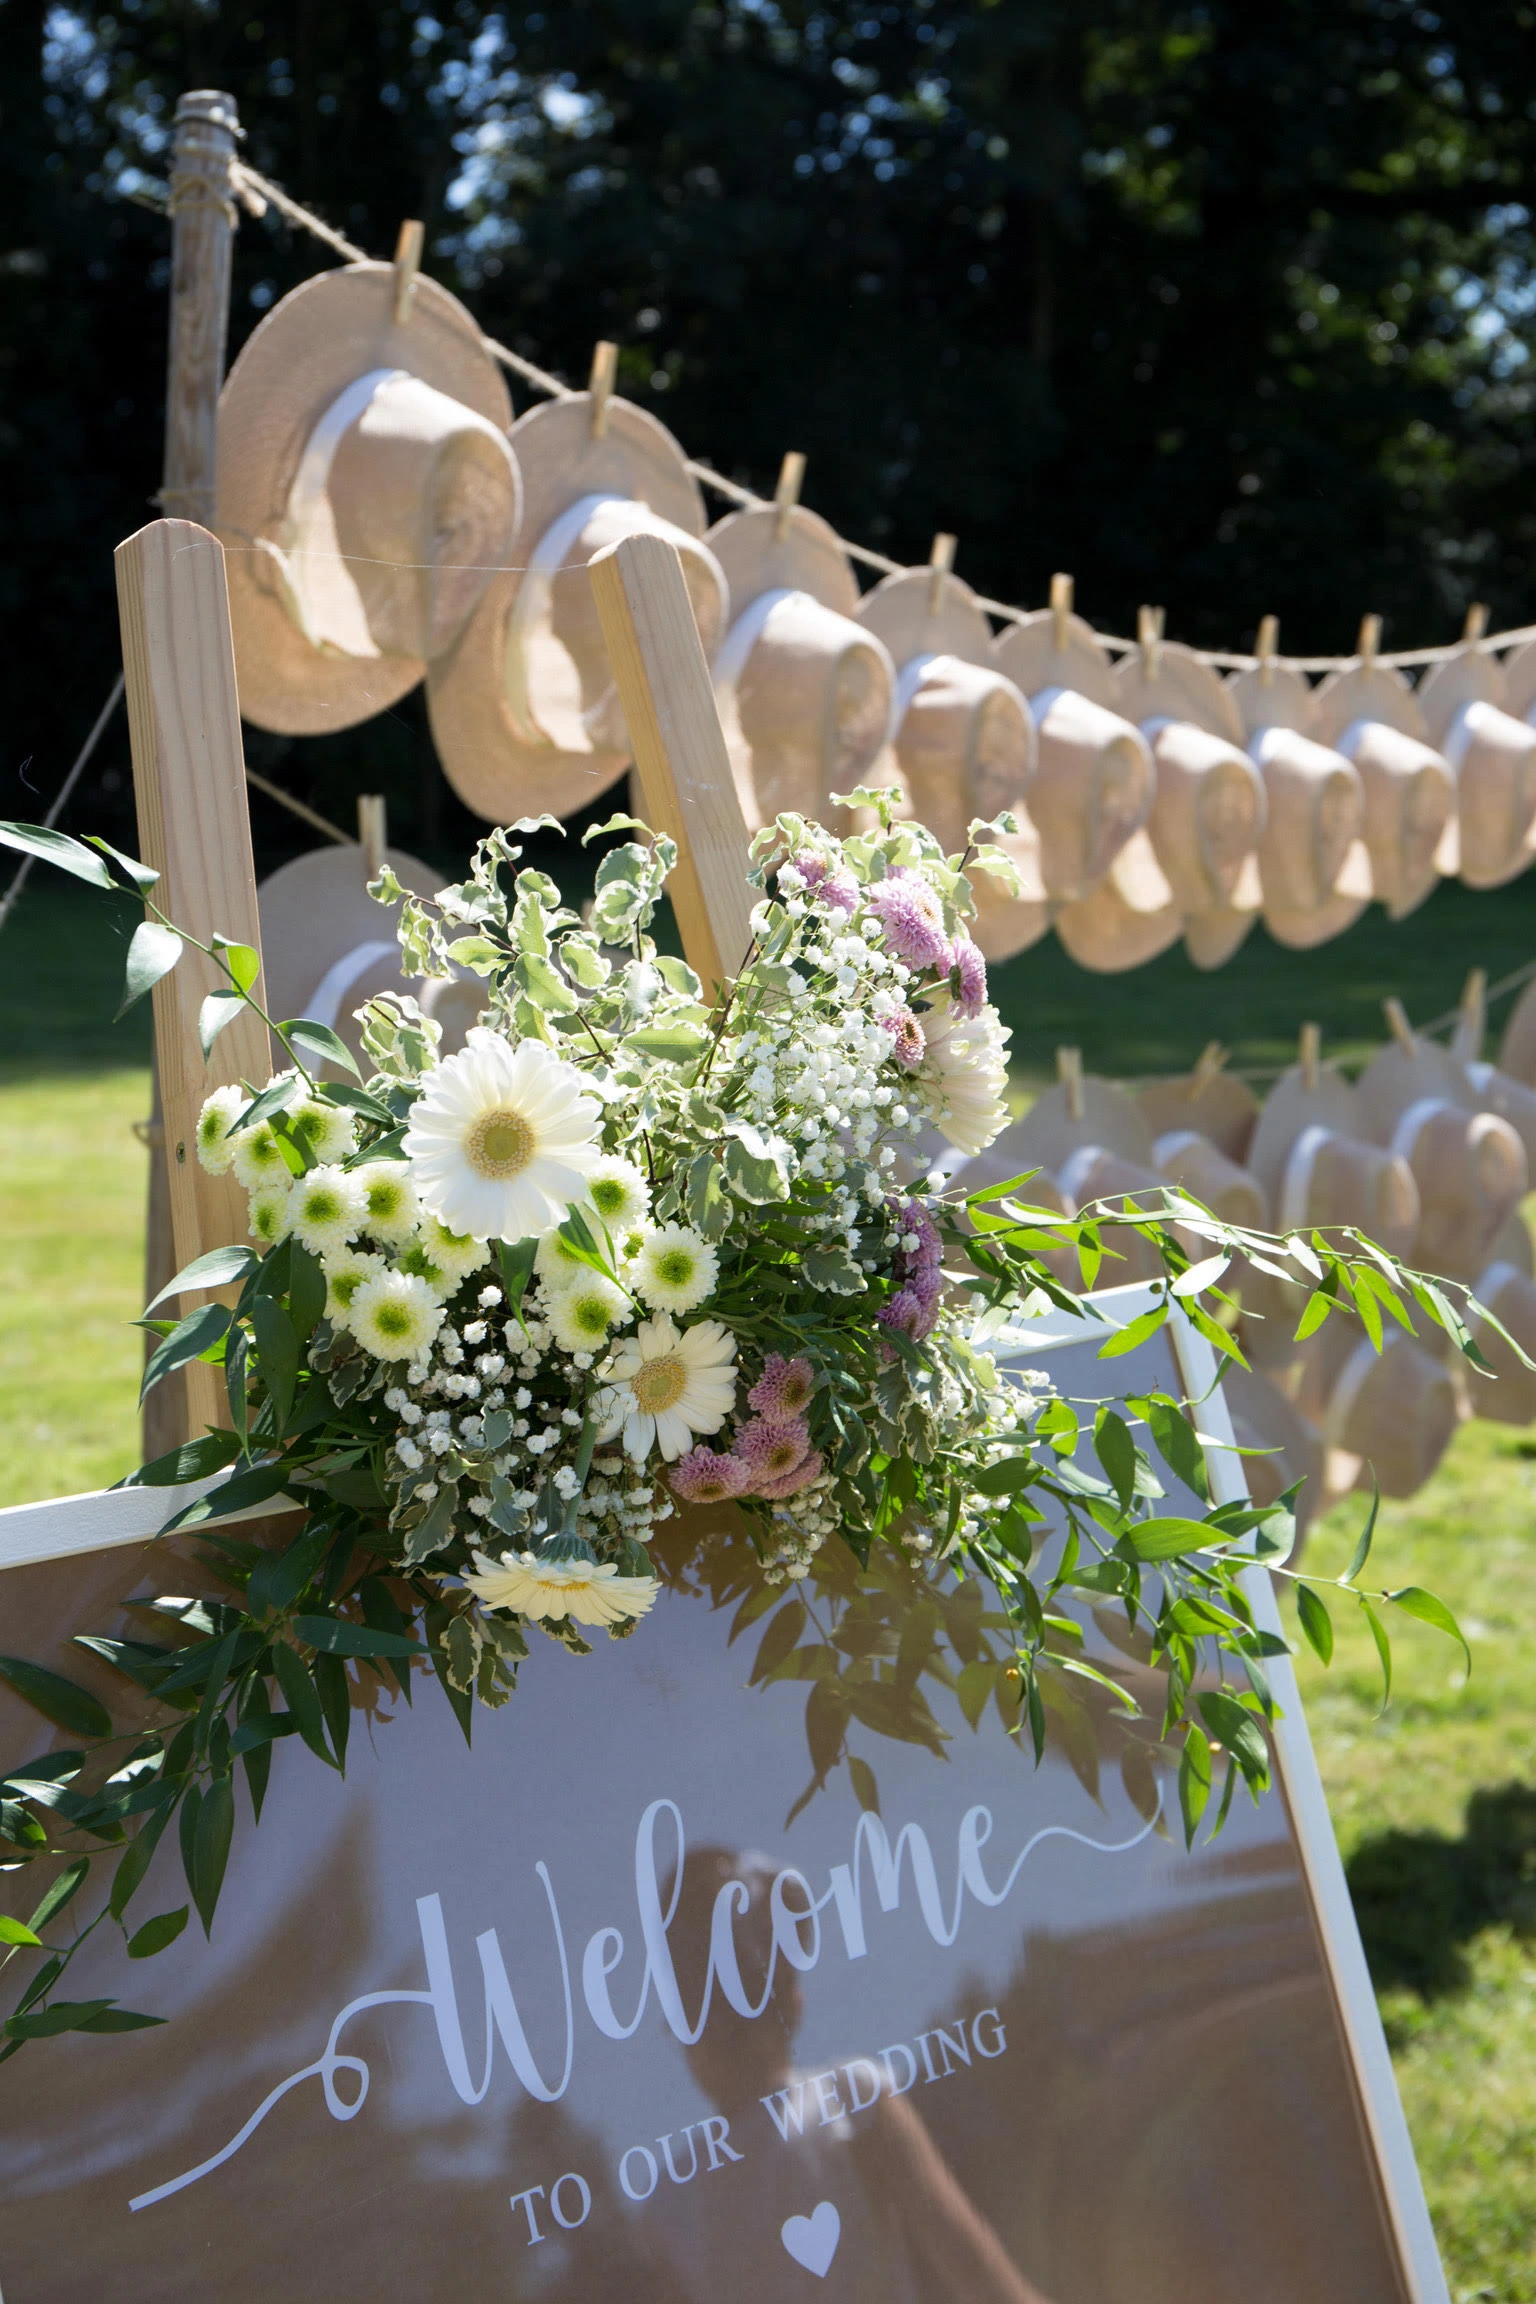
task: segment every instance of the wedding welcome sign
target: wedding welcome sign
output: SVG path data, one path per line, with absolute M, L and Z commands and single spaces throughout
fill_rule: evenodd
M 1038 1770 L 1009 1700 L 1008 1643 L 982 1586 L 889 1553 L 863 1576 L 835 1543 L 800 1588 L 765 1590 L 744 1541 L 701 1514 L 659 1547 L 667 1581 L 647 1634 L 584 1662 L 549 1643 L 466 1751 L 445 1705 L 388 1703 L 355 1726 L 346 1780 L 279 1746 L 264 1824 L 240 1832 L 213 1939 L 139 1969 L 105 1938 L 81 1984 L 171 2019 L 160 2029 L 30 2048 L 0 2075 L 0 2288 L 7 2304 L 393 2298 L 461 2304 L 797 2304 L 1226 2304 L 1401 2304 L 1442 2295 L 1395 2101 L 1359 2048 L 1375 2010 L 1343 2002 L 1337 1944 L 1296 1824 L 1298 1718 L 1287 1719 L 1293 1765 L 1255 1809 L 1241 1798 L 1222 1837 L 1187 1854 L 1150 1720 L 1122 1724 L 1106 1700 L 1062 1716 Z M 136 1555 L 102 1554 L 8 1569 L 0 1587 L 38 1654 L 145 1581 Z M 1152 1692 L 1108 1620 L 1084 1617 L 1085 1650 Z M 1164 1336 L 1116 1368 L 1116 1383 L 1177 1383 Z M 1097 1365 L 1082 1343 L 1058 1348 L 1057 1382 L 1091 1397 Z M 163 1895 L 148 1910 L 183 1900 L 166 1851 Z

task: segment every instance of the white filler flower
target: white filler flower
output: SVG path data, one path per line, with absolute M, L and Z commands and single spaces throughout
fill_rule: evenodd
M 735 1396 L 735 1338 L 719 1321 L 705 1320 L 681 1331 L 664 1312 L 641 1324 L 634 1337 L 621 1340 L 603 1370 L 606 1386 L 598 1401 L 600 1442 L 622 1435 L 625 1450 L 635 1462 L 643 1462 L 655 1445 L 665 1459 L 672 1462 L 688 1451 L 695 1435 L 715 1433 L 731 1411 Z
M 719 1261 L 715 1250 L 698 1231 L 673 1223 L 654 1230 L 645 1239 L 627 1277 L 638 1294 L 655 1310 L 685 1314 L 704 1302 L 716 1286 Z
M 587 1625 L 611 1624 L 641 1615 L 651 1607 L 660 1586 L 654 1578 L 619 1577 L 615 1565 L 571 1559 L 542 1561 L 527 1551 L 518 1559 L 496 1562 L 476 1553 L 476 1573 L 466 1574 L 463 1580 L 485 1607 L 514 1610 L 529 1618 L 550 1619 L 565 1617 Z
M 1010 1035 L 990 1006 L 970 1019 L 951 1003 L 945 1002 L 924 1013 L 921 1022 L 928 1046 L 920 1070 L 912 1076 L 914 1088 L 930 1103 L 933 1118 L 944 1137 L 970 1157 L 981 1153 L 1008 1121 L 1006 1051 Z
M 444 1318 L 443 1309 L 423 1279 L 396 1271 L 387 1271 L 364 1282 L 354 1293 L 348 1313 L 348 1326 L 363 1348 L 383 1361 L 419 1360 L 427 1352 Z
M 513 1241 L 544 1232 L 563 1218 L 572 1202 L 583 1197 L 586 1179 L 596 1161 L 600 1104 L 581 1093 L 581 1073 L 538 1041 L 526 1040 L 515 1048 L 485 1027 L 474 1027 L 464 1048 L 427 1074 L 403 1141 L 423 1204 L 454 1232 Z
M 293 1184 L 289 1206 L 290 1227 L 302 1244 L 320 1256 L 344 1248 L 363 1227 L 366 1209 L 365 1195 L 355 1176 L 337 1165 L 319 1165 Z

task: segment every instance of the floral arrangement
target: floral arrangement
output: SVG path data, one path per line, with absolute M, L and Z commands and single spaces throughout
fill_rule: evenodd
M 228 986 L 204 1003 L 205 1048 L 244 1004 L 260 1013 L 290 1061 L 270 1082 L 214 1089 L 197 1122 L 198 1159 L 249 1192 L 249 1240 L 213 1249 L 162 1293 L 232 1291 L 156 1328 L 146 1388 L 195 1359 L 223 1366 L 229 1419 L 133 1477 L 166 1486 L 229 1468 L 229 1477 L 166 1525 L 199 1529 L 230 1600 L 155 1602 L 158 1639 L 87 1642 L 165 1709 L 166 1726 L 119 1739 L 95 1698 L 54 1673 L 0 1658 L 0 1674 L 82 1742 L 6 1779 L 0 1858 L 71 1857 L 29 1922 L 2 1922 L 13 1948 L 43 1952 L 0 2056 L 43 2032 L 148 2022 L 110 2004 L 61 2002 L 55 1988 L 78 1942 L 54 1950 L 40 1936 L 102 1856 L 116 1866 L 102 1918 L 120 1923 L 170 1817 L 178 1813 L 191 1900 L 209 1925 L 229 1848 L 237 1760 L 259 1815 L 274 1740 L 296 1734 L 330 1765 L 344 1764 L 351 1674 L 394 1686 L 427 1662 L 468 1732 L 473 1703 L 506 1702 L 535 1631 L 585 1655 L 592 1631 L 631 1636 L 659 1591 L 648 1545 L 679 1506 L 726 1507 L 746 1520 L 765 1590 L 799 1581 L 829 1542 L 866 1566 L 875 1547 L 987 1580 L 1012 1632 L 1008 1683 L 1038 1755 L 1075 1678 L 1134 1711 L 1133 1697 L 1083 1656 L 1063 1591 L 1120 1604 L 1166 1680 L 1164 1737 L 1191 1837 L 1224 1770 L 1219 1822 L 1240 1776 L 1256 1794 L 1267 1780 L 1268 1635 L 1257 1628 L 1242 1578 L 1257 1556 L 1302 1586 L 1302 1630 L 1326 1654 L 1332 1634 L 1317 1582 L 1287 1570 L 1291 1506 L 1212 1506 L 1188 1405 L 1165 1394 L 1099 1406 L 1087 1433 L 1071 1404 L 996 1356 L 1045 1307 L 1083 1308 L 1045 1259 L 1072 1245 L 1089 1288 L 1123 1225 L 1156 1242 L 1166 1272 L 1157 1306 L 1103 1348 L 1129 1350 L 1180 1305 L 1222 1354 L 1237 1350 L 1218 1280 L 1234 1255 L 1310 1285 L 1305 1320 L 1352 1308 L 1379 1341 L 1382 1312 L 1437 1321 L 1476 1360 L 1464 1305 L 1353 1234 L 1275 1241 L 1227 1227 L 1182 1194 L 1063 1220 L 1027 1207 L 1027 1177 L 967 1195 L 927 1162 L 925 1129 L 970 1157 L 1007 1122 L 1006 1041 L 967 922 L 971 871 L 1010 869 L 979 824 L 964 855 L 946 858 L 925 828 L 893 817 L 891 794 L 856 793 L 865 828 L 843 837 L 785 815 L 753 843 L 753 947 L 718 1001 L 650 933 L 675 850 L 631 817 L 613 818 L 585 918 L 502 829 L 480 842 L 466 880 L 423 901 L 384 874 L 373 893 L 398 906 L 406 974 L 472 972 L 484 985 L 480 1021 L 453 1055 L 413 999 L 381 996 L 360 1013 L 367 1078 L 334 1031 L 261 1009 L 257 954 L 214 938 Z M 189 940 L 154 905 L 154 874 L 106 846 L 12 825 L 0 838 L 146 901 L 127 964 L 130 998 L 173 968 Z M 221 1517 L 280 1496 L 306 1507 L 299 1533 L 277 1551 L 218 1528 Z M 1382 1630 L 1382 1600 L 1460 1634 L 1431 1594 L 1360 1588 L 1375 1510 L 1343 1588 Z M 1159 1464 L 1203 1500 L 1199 1519 L 1161 1513 Z M 187 1906 L 139 1928 L 129 1950 L 156 1950 L 186 1923 Z M 1036 1548 L 1049 1505 L 1066 1517 L 1067 1542 Z

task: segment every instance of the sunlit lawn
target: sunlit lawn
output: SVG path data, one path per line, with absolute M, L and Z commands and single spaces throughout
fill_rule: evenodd
M 1339 1652 L 1331 1673 L 1302 1662 L 1310 1716 L 1376 1974 L 1409 2117 L 1457 2304 L 1536 2304 L 1536 1600 L 1536 1439 L 1487 1423 L 1465 1426 L 1439 1475 L 1414 1501 L 1383 1508 L 1375 1561 L 1385 1583 L 1425 1583 L 1457 1609 L 1476 1649 L 1470 1683 L 1448 1643 L 1410 1624 L 1398 1640 L 1396 1688 L 1385 1715 L 1370 1641 L 1339 1611 Z M 142 1026 L 113 1038 L 106 1030 L 125 927 L 71 900 L 24 907 L 0 944 L 0 1499 L 9 1503 L 113 1480 L 134 1461 L 142 1216 L 146 1155 L 131 1132 L 149 1102 Z M 1237 971 L 1221 979 L 1222 1015 L 1143 996 L 1143 979 L 1117 981 L 1113 1030 L 1104 1021 L 1105 986 L 1049 962 L 1049 1030 L 1114 1044 L 1131 1069 L 1138 1007 L 1146 1025 L 1142 1048 L 1184 1062 L 1236 1009 Z M 1420 1012 L 1450 996 L 1473 945 L 1461 891 L 1448 891 L 1443 909 L 1450 936 L 1370 951 L 1372 983 L 1416 982 Z M 1314 1536 L 1313 1564 L 1342 1569 L 1360 1514 L 1349 1506 Z M 1484 952 L 1494 970 L 1515 960 L 1515 921 L 1506 892 Z M 1010 973 L 1016 1022 L 1038 1043 L 1043 1019 L 1026 1017 L 1023 963 Z M 1367 1010 L 1341 974 L 1332 994 L 1342 1030 Z M 1256 984 L 1274 963 L 1255 952 L 1247 964 Z

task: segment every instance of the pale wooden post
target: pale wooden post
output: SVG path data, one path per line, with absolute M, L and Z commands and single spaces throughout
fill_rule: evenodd
M 172 242 L 165 436 L 160 504 L 167 515 L 213 525 L 215 518 L 217 403 L 225 369 L 233 246 L 237 217 L 229 179 L 239 131 L 236 103 L 227 93 L 202 89 L 181 95 L 175 117 L 170 184 Z M 152 1299 L 178 1268 L 172 1229 L 169 1175 L 163 1149 L 164 1127 L 158 1068 L 153 1076 L 145 1252 L 145 1301 Z M 176 1374 L 159 1385 L 144 1405 L 142 1443 L 146 1460 L 163 1454 L 185 1437 L 189 1428 L 183 1380 Z
M 746 880 L 749 840 L 707 665 L 677 549 L 663 537 L 636 534 L 595 554 L 589 565 L 591 582 L 633 749 L 645 818 L 677 843 L 680 859 L 668 886 L 688 961 L 710 991 L 738 973 L 750 947 L 753 894 Z
M 206 943 L 216 933 L 261 949 L 223 547 L 213 535 L 191 522 L 159 519 L 124 541 L 115 557 L 141 856 L 162 875 L 155 898 L 166 915 Z M 245 1079 L 264 1086 L 272 1065 L 268 1033 L 249 1012 L 228 1025 L 205 1065 L 198 1036 L 198 1013 L 206 994 L 228 983 L 209 959 L 190 951 L 152 993 L 175 1270 L 214 1246 L 245 1239 L 246 1195 L 233 1176 L 210 1177 L 196 1161 L 194 1130 L 201 1103 L 211 1087 Z M 187 1369 L 189 1430 L 229 1421 L 221 1372 L 198 1364 Z

